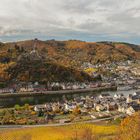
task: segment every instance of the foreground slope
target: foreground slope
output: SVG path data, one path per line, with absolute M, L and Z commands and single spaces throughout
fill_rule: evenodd
M 4 140 L 6 136 L 7 139 L 6 140 L 16 139 L 19 140 L 26 140 L 24 139 L 31 140 L 66 140 L 81 139 L 82 135 L 84 135 L 84 134 L 87 129 L 92 131 L 96 138 L 97 137 L 99 136 L 99 139 L 97 140 L 108 140 L 108 138 L 111 138 L 115 136 L 117 132 L 117 129 L 118 127 L 114 125 L 109 125 L 105 126 L 89 124 L 77 124 L 68 126 L 50 127 L 45 127 L 35 128 L 19 129 L 13 130 L 15 129 L 8 131 L 2 131 L 0 134 L 0 140 Z

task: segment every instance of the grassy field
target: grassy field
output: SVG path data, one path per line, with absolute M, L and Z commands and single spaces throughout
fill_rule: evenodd
M 29 128 L 6 130 L 1 130 L 0 133 L 0 140 L 73 140 L 76 135 L 79 137 L 81 136 L 86 129 L 88 129 L 92 130 L 93 134 L 96 135 L 100 136 L 99 140 L 108 140 L 112 138 L 117 132 L 118 125 L 105 125 L 95 124 L 97 125 L 89 124 L 76 124 L 74 125 L 65 126 L 55 127 L 45 127 L 33 128 Z

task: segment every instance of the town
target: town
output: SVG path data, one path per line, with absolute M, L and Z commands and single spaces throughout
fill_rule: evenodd
M 40 104 L 34 105 L 25 104 L 24 106 L 15 105 L 14 108 L 7 109 L 0 112 L 0 123 L 3 124 L 33 124 L 37 124 L 64 123 L 75 122 L 86 121 L 90 121 L 98 119 L 105 119 L 107 118 L 111 120 L 113 119 L 114 120 L 118 118 L 120 119 L 131 115 L 140 110 L 140 91 L 138 91 L 131 94 L 130 93 L 127 97 L 123 94 L 117 94 L 111 95 L 107 93 L 94 95 L 86 96 L 87 97 L 82 96 L 76 97 L 72 99 L 68 100 L 69 99 L 64 98 L 60 101 L 48 102 L 44 104 Z
M 140 140 L 140 32 L 140 0 L 47 0 L 0 0 L 0 140 Z
M 37 81 L 33 82 L 19 82 L 8 85 L 8 87 L 6 87 L 0 88 L 0 93 L 17 93 L 36 92 L 50 91 L 65 90 L 85 89 L 91 88 L 106 87 L 116 86 L 118 90 L 125 90 L 136 89 L 140 89 L 140 62 L 138 61 L 132 61 L 128 60 L 128 61 L 112 63 L 110 64 L 101 64 L 93 65 L 89 63 L 83 63 L 81 69 L 93 77 L 99 77 L 99 79 L 98 81 L 94 81 L 88 82 L 90 81 L 82 82 L 77 82 L 79 81 L 71 82 L 67 82 L 53 81 L 42 84 Z

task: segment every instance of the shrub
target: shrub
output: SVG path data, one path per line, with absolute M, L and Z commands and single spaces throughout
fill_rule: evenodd
M 20 105 L 17 104 L 14 106 L 15 110 L 20 110 Z
M 29 104 L 25 104 L 24 107 L 25 110 L 29 110 L 30 108 Z
M 73 112 L 71 112 L 75 115 L 77 115 L 81 113 L 81 112 L 78 106 L 74 109 L 73 108 Z
M 31 115 L 36 115 L 37 114 L 34 110 L 33 112 L 32 110 Z

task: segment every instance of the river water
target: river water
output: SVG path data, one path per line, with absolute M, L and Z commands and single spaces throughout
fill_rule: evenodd
M 134 90 L 129 90 L 115 91 L 111 91 L 101 92 L 104 93 L 108 93 L 113 96 L 115 94 L 123 94 L 124 96 L 128 96 L 129 94 L 133 94 L 135 92 L 140 91 L 140 90 L 136 90 L 132 89 Z
M 101 94 L 108 93 L 112 96 L 117 93 L 117 94 L 121 94 L 121 93 L 125 95 L 123 96 L 127 96 L 128 94 L 132 94 L 138 90 L 129 90 L 127 91 L 113 91 L 97 92 L 84 93 L 72 94 L 60 94 L 44 95 L 35 96 L 21 97 L 14 97 L 4 98 L 0 98 L 0 107 L 12 107 L 16 104 L 22 105 L 27 104 L 27 103 L 31 105 L 42 104 L 49 102 L 63 101 L 61 100 L 65 99 L 69 100 L 71 99 L 82 96 L 84 97 L 89 96 L 97 96 Z

